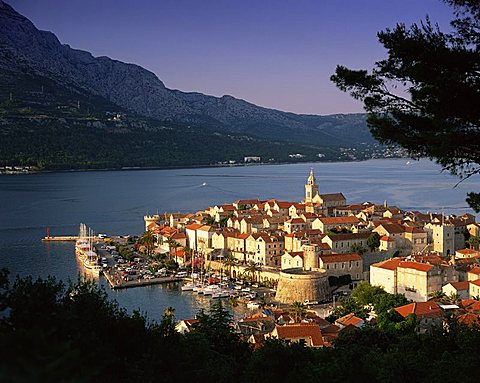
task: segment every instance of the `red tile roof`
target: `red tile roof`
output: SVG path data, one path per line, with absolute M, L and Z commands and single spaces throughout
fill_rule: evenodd
M 404 228 L 402 225 L 393 223 L 382 223 L 381 225 L 388 233 L 397 234 L 404 233 Z
M 356 327 L 360 327 L 363 324 L 364 320 L 360 318 L 355 316 L 354 313 L 350 313 L 336 320 L 336 323 L 340 324 L 346 327 L 347 326 L 352 325 Z
M 480 287 L 480 279 L 476 279 L 478 280 L 471 281 L 469 282 L 475 285 Z
M 310 338 L 313 347 L 322 347 L 324 344 L 322 334 L 319 325 L 312 323 L 305 324 L 289 324 L 281 326 L 277 325 L 276 330 L 279 339 L 291 339 L 293 340 L 301 338 Z
M 356 253 L 346 253 L 344 254 L 334 254 L 322 255 L 319 257 L 322 261 L 324 263 L 347 262 L 352 261 L 358 261 L 363 259 Z
M 292 257 L 298 256 L 302 258 L 303 260 L 304 254 L 302 251 L 297 251 L 299 252 L 285 252 L 285 254 L 287 254 L 291 256 Z
M 387 236 L 382 236 L 380 239 L 380 241 L 395 242 L 395 240 Z
M 457 290 L 468 290 L 469 288 L 469 281 L 461 281 L 457 282 L 450 282 L 449 284 L 454 288 Z
M 292 218 L 286 221 L 285 222 L 285 223 L 296 224 L 305 224 L 305 221 L 301 218 Z
M 323 224 L 328 225 L 352 224 L 353 224 L 361 222 L 360 221 L 357 217 L 353 216 L 343 216 L 339 217 L 324 217 L 318 218 Z
M 458 323 L 463 324 L 469 326 L 480 326 L 480 316 L 469 312 L 458 316 L 457 321 Z
M 394 258 L 373 264 L 372 266 L 384 269 L 392 270 L 396 270 L 400 262 L 401 262 L 405 259 L 403 258 Z
M 331 193 L 327 194 L 320 194 L 321 199 L 325 202 L 342 201 L 346 200 L 346 199 L 342 193 Z
M 191 224 L 185 227 L 187 228 L 185 229 L 196 230 L 203 226 L 202 224 L 194 223 L 192 224 Z
M 332 242 L 342 241 L 351 240 L 359 240 L 366 239 L 369 237 L 370 233 L 345 233 L 347 234 L 339 233 L 341 234 L 336 234 L 332 235 L 328 234 L 327 236 L 332 240 Z
M 244 200 L 240 200 L 234 201 L 235 204 L 240 205 L 254 205 L 260 203 L 260 201 L 255 199 L 251 199 L 251 200 L 246 199 Z
M 427 272 L 433 268 L 433 265 L 422 263 L 410 261 L 403 261 L 398 264 L 399 269 L 400 268 L 404 268 L 413 269 L 418 271 Z
M 480 275 L 480 267 L 478 266 L 476 266 L 474 267 L 467 272 L 470 273 Z
M 398 313 L 404 317 L 407 317 L 408 315 L 413 313 L 416 314 L 417 318 L 420 319 L 424 317 L 439 317 L 443 316 L 442 310 L 437 302 L 431 301 L 426 302 L 417 302 L 411 303 L 400 307 L 394 308 Z
M 409 226 L 405 227 L 405 232 L 414 234 L 413 233 L 417 234 L 426 233 L 423 229 L 416 227 L 412 227 Z
M 469 298 L 461 301 L 461 306 L 466 309 L 466 310 L 480 313 L 480 302 L 473 298 Z

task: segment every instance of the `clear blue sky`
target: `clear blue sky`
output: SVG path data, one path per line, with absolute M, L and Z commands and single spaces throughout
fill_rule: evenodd
M 202 0 L 6 0 L 19 12 L 27 17 L 40 29 L 53 31 L 61 42 L 76 48 L 90 51 L 95 56 L 106 56 L 123 61 L 139 64 L 155 73 L 168 87 L 185 91 L 195 91 L 218 96 L 229 94 L 262 106 L 300 113 L 324 114 L 362 112 L 361 104 L 335 88 L 329 79 L 338 63 L 353 68 L 370 68 L 375 61 L 385 57 L 385 52 L 377 41 L 376 32 L 399 22 L 411 23 L 421 21 L 427 14 L 445 30 L 451 17 L 451 9 L 438 0 Z

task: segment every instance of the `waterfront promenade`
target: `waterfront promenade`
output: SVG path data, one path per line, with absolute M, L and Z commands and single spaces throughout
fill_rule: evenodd
M 168 283 L 180 282 L 182 280 L 173 276 L 146 278 L 125 281 L 122 277 L 119 272 L 113 269 L 103 269 L 103 274 L 108 282 L 110 287 L 113 289 L 121 289 L 137 287 L 159 284 Z

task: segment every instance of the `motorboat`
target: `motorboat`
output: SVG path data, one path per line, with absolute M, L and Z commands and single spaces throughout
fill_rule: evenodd
M 225 298 L 229 297 L 230 296 L 230 292 L 227 290 L 221 290 L 221 291 L 213 293 L 212 295 L 212 299 Z

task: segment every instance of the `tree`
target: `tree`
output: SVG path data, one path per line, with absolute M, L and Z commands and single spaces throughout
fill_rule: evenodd
M 171 338 L 177 335 L 178 335 L 175 328 L 175 309 L 171 307 L 167 307 L 164 311 L 160 324 L 160 331 L 163 337 L 166 338 Z
M 155 237 L 152 232 L 147 230 L 139 239 L 137 243 L 143 246 L 144 246 L 146 255 L 150 257 L 153 253 L 154 248 L 155 250 Z
M 237 264 L 237 260 L 235 258 L 229 250 L 227 250 L 222 262 L 227 268 L 228 277 L 231 278 L 231 268 Z
M 466 242 L 470 247 L 470 249 L 473 249 L 478 250 L 479 248 L 480 241 L 479 237 L 475 236 L 471 236 Z
M 305 317 L 306 313 L 306 308 L 304 304 L 300 302 L 296 301 L 291 304 L 289 308 L 289 313 L 290 317 L 294 320 L 295 323 L 301 322 L 301 320 Z
M 372 252 L 380 246 L 380 236 L 378 233 L 374 232 L 370 234 L 370 235 L 367 239 L 367 245 L 369 248 L 371 252 Z
M 442 291 L 434 291 L 428 295 L 430 301 L 440 301 L 447 300 L 448 298 L 446 294 Z
M 364 255 L 367 250 L 367 249 L 360 245 L 355 243 L 351 247 L 351 252 L 356 253 L 360 255 Z
M 259 274 L 261 270 L 261 265 L 254 262 L 255 261 L 250 261 L 250 262 L 246 268 L 245 267 L 245 272 L 249 274 L 250 274 L 250 276 L 252 281 L 256 281 L 256 275 L 257 271 Z
M 433 25 L 428 18 L 420 23 L 407 27 L 403 24 L 397 24 L 396 28 L 383 30 L 376 35 L 388 52 L 388 58 L 376 62 L 371 74 L 364 70 L 352 70 L 339 65 L 331 79 L 340 89 L 363 101 L 365 110 L 368 114 L 367 123 L 374 137 L 384 144 L 397 144 L 408 150 L 409 154 L 415 158 L 425 157 L 436 160 L 444 169 L 464 179 L 480 172 L 480 81 L 480 2 L 471 0 L 443 0 L 453 8 L 454 17 L 451 23 L 452 31 L 447 33 L 440 31 L 438 25 Z M 480 193 L 469 193 L 467 201 L 476 212 L 480 212 Z
M 175 240 L 173 238 L 169 238 L 167 241 L 167 242 L 169 246 L 169 253 L 171 257 L 171 249 L 173 248 L 175 251 L 175 262 L 178 263 L 177 258 L 177 250 L 180 246 L 181 247 L 180 243 L 179 243 Z

